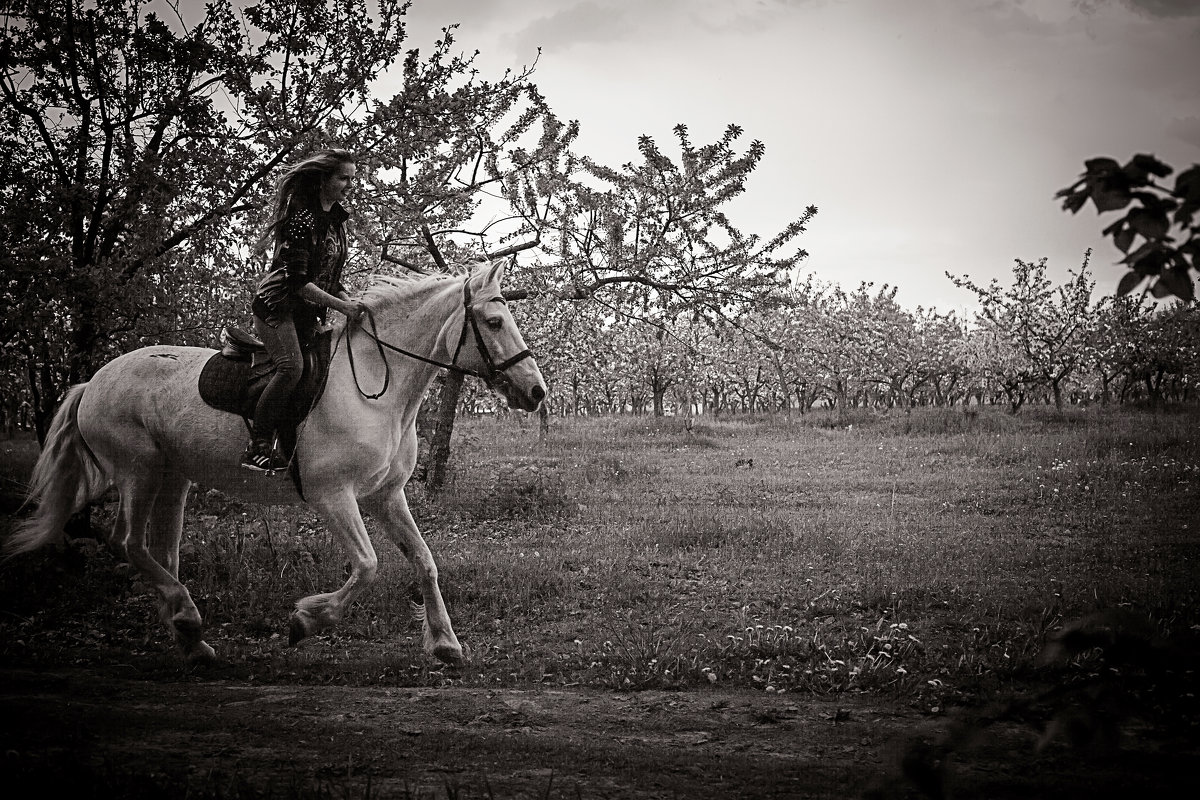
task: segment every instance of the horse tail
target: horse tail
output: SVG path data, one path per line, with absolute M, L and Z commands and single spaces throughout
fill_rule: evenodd
M 71 388 L 53 419 L 40 456 L 36 462 L 30 482 L 26 503 L 36 503 L 36 509 L 30 517 L 18 525 L 11 537 L 4 544 L 3 550 L 5 559 L 36 549 L 59 539 L 70 516 L 83 508 L 110 485 L 109 479 L 82 437 L 78 424 L 78 410 L 87 384 L 80 384 Z

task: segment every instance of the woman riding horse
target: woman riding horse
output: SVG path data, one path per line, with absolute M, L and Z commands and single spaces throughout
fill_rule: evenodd
M 259 282 L 251 307 L 256 331 L 276 368 L 255 409 L 251 439 L 240 465 L 251 470 L 273 473 L 287 468 L 287 459 L 275 446 L 275 435 L 291 394 L 302 377 L 303 363 L 301 341 L 309 339 L 318 325 L 324 323 L 326 309 L 335 309 L 354 322 L 367 309 L 362 303 L 351 300 L 340 280 L 347 256 L 347 242 L 344 224 L 349 216 L 341 204 L 357 173 L 353 155 L 347 150 L 327 149 L 316 153 L 288 169 L 278 181 L 271 221 L 259 244 L 273 241 L 274 251 L 271 267 Z

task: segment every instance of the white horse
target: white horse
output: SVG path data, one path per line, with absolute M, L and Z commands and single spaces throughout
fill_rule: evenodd
M 502 262 L 458 278 L 445 275 L 384 279 L 361 297 L 377 323 L 377 340 L 362 327 L 335 327 L 336 348 L 324 391 L 304 422 L 296 447 L 304 499 L 288 476 L 249 472 L 238 465 L 247 434 L 241 417 L 211 408 L 200 399 L 196 380 L 213 349 L 164 346 L 146 347 L 118 357 L 97 371 L 89 382 L 71 388 L 54 419 L 32 477 L 30 497 L 38 507 L 5 544 L 9 556 L 58 540 L 67 518 L 114 484 L 120 496 L 112 542 L 160 594 L 160 615 L 189 661 L 211 661 L 215 651 L 202 639 L 202 617 L 178 576 L 179 550 L 186 496 L 193 482 L 260 504 L 311 504 L 340 538 L 351 560 L 352 572 L 339 590 L 300 599 L 291 617 L 291 643 L 338 622 L 351 603 L 376 578 L 377 558 L 360 513 L 360 504 L 377 520 L 414 566 L 423 601 L 423 649 L 451 665 L 463 662 L 463 654 L 441 597 L 436 564 L 409 511 L 404 489 L 417 461 L 416 417 L 424 392 L 442 365 L 481 375 L 512 406 L 533 412 L 547 394 L 543 379 L 501 295 Z M 375 400 L 366 395 L 386 385 L 390 388 Z

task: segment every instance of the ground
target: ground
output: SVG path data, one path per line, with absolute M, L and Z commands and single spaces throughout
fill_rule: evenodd
M 1197 796 L 1200 738 L 1195 669 L 1200 646 L 1196 579 L 1197 447 L 1190 418 L 1049 418 L 934 416 L 896 421 L 903 431 L 722 423 L 697 432 L 616 421 L 579 422 L 548 443 L 522 444 L 512 426 L 494 422 L 463 429 L 471 457 L 450 494 L 421 509 L 459 634 L 476 652 L 469 670 L 443 669 L 424 656 L 408 610 L 408 573 L 399 554 L 383 548 L 380 584 L 334 630 L 287 649 L 287 616 L 296 597 L 338 584 L 344 563 L 330 536 L 304 514 L 261 511 L 198 490 L 189 507 L 183 568 L 222 662 L 194 670 L 181 665 L 157 620 L 152 593 L 93 538 L 109 528 L 115 502 L 107 499 L 68 544 L 0 564 L 0 785 L 5 797 L 236 798 L 712 798 L 805 797 L 1101 798 Z M 0 539 L 19 512 L 36 442 L 0 442 Z M 1046 641 L 1097 610 L 1110 622 L 1126 611 L 1151 627 L 1112 622 L 1107 641 L 1079 641 L 1050 667 L 1037 665 Z
M 116 665 L 105 669 L 0 670 L 0 748 L 10 797 L 72 793 L 95 797 L 538 797 L 631 798 L 919 796 L 922 769 L 937 765 L 936 753 L 922 761 L 920 742 L 935 746 L 957 717 L 922 714 L 871 696 L 824 698 L 726 690 L 618 692 L 579 689 L 541 690 L 275 685 L 258 686 L 189 673 L 180 680 L 152 682 L 122 678 Z M 1175 751 L 1150 737 L 1103 756 L 1055 745 L 1036 755 L 1034 731 L 1011 723 L 988 727 L 973 745 L 946 760 L 943 775 L 951 796 L 988 798 L 1157 796 L 1194 778 L 1198 752 L 1194 744 Z M 903 776 L 899 759 L 909 755 L 909 778 Z

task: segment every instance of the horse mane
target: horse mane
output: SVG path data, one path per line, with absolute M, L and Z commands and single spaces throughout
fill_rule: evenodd
M 412 305 L 415 297 L 434 284 L 438 285 L 463 276 L 444 272 L 432 272 L 428 273 L 406 273 L 395 275 L 372 274 L 370 283 L 360 298 L 373 310 L 377 311 L 397 306 Z

